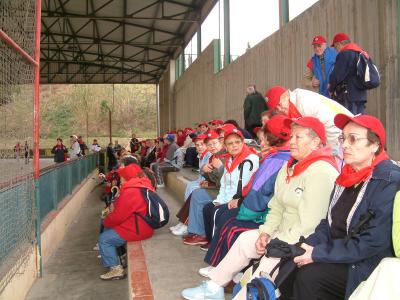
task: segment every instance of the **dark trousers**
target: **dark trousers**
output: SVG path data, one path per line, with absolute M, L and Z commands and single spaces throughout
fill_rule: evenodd
M 346 285 L 348 273 L 348 264 L 318 263 L 313 263 L 298 269 L 295 278 L 293 289 L 293 300 L 343 300 L 345 296 Z
M 192 167 L 196 167 L 196 169 L 199 165 L 199 160 L 197 156 L 198 154 L 195 147 L 190 147 L 186 149 L 186 153 L 185 160 L 187 165 Z
M 237 215 L 239 208 L 233 209 L 228 209 L 227 203 L 219 206 L 215 206 L 212 202 L 205 205 L 203 209 L 203 215 L 205 230 L 206 237 L 209 242 L 213 241 L 212 240 L 214 235 L 219 235 L 219 231 L 223 224 L 227 222 L 230 218 Z

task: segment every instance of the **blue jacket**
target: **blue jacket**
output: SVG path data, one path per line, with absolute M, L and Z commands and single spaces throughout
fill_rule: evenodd
M 341 52 L 337 55 L 335 65 L 333 70 L 329 78 L 329 85 L 330 83 L 329 91 L 332 92 L 336 91 L 338 103 L 339 101 L 342 105 L 348 96 L 348 101 L 353 102 L 363 102 L 367 101 L 367 90 L 361 86 L 357 77 L 357 68 L 356 66 L 358 58 L 358 52 L 350 50 L 346 50 Z M 348 93 L 343 92 L 340 84 L 346 84 Z
M 361 216 L 366 214 L 370 209 L 376 214 L 369 222 L 367 226 L 361 233 L 354 236 L 345 244 L 343 239 L 332 239 L 329 226 L 330 210 L 328 211 L 328 215 L 317 227 L 314 233 L 307 238 L 307 244 L 314 247 L 312 254 L 313 261 L 325 263 L 344 263 L 349 265 L 346 292 L 346 300 L 360 283 L 368 278 L 368 277 L 383 258 L 394 256 L 391 237 L 393 208 L 394 198 L 400 187 L 400 168 L 387 159 L 378 164 L 374 170 L 371 179 L 366 184 L 365 190 L 362 188 L 359 194 L 362 198 L 355 210 L 348 226 L 348 233 L 356 226 L 359 221 Z M 340 189 L 344 188 L 336 185 L 331 197 L 331 200 Z
M 330 75 L 334 67 L 336 59 L 337 53 L 336 49 L 331 47 L 327 47 L 324 52 L 324 68 L 325 72 L 323 72 L 319 56 L 318 57 L 315 53 L 311 59 L 312 63 L 312 70 L 314 75 L 320 82 L 319 93 L 330 99 L 330 95 L 328 91 L 328 84 Z
M 239 211 L 237 218 L 239 220 L 249 220 L 258 223 L 265 223 L 265 217 L 268 211 L 268 203 L 274 194 L 275 182 L 278 173 L 282 166 L 290 157 L 290 151 L 279 151 L 272 154 L 266 158 L 257 171 L 253 180 L 252 185 L 250 190 L 244 199 Z

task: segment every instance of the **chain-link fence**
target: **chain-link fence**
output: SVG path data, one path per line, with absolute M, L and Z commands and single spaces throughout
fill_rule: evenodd
M 33 167 L 31 156 L 31 150 L 33 146 L 34 79 L 34 66 L 8 43 L 5 42 L 5 34 L 30 56 L 34 58 L 35 46 L 35 0 L 0 0 L 0 28 L 2 35 L 0 39 L 0 294 L 17 270 L 27 259 L 34 249 L 35 235 L 35 217 Z

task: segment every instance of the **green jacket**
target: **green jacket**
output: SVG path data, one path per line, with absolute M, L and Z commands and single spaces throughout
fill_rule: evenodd
M 400 191 L 396 193 L 393 210 L 393 224 L 392 233 L 393 245 L 395 253 L 397 257 L 400 257 Z
M 266 102 L 264 98 L 260 93 L 256 92 L 256 93 L 246 96 L 243 107 L 244 111 L 244 115 L 245 125 L 246 129 L 251 127 L 252 126 L 261 126 L 261 113 L 267 110 L 268 108 L 266 104 Z

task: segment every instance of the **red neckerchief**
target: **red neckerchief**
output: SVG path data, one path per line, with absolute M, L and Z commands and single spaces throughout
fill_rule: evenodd
M 199 160 L 202 160 L 204 157 L 208 152 L 208 150 L 205 151 L 205 153 L 204 151 L 202 155 L 201 153 Z
M 232 163 L 228 167 L 229 159 L 226 159 L 225 162 L 225 167 L 228 172 L 228 173 L 232 173 L 235 169 L 242 161 L 246 159 L 247 156 L 254 153 L 253 151 L 252 151 L 244 144 L 241 152 L 233 158 Z
M 388 160 L 389 158 L 386 152 L 382 151 L 381 153 L 376 156 L 371 165 L 362 169 L 356 172 L 351 166 L 346 164 L 343 168 L 340 174 L 336 180 L 336 184 L 346 187 L 350 187 L 363 181 L 367 180 L 371 175 L 373 171 L 377 164 L 384 160 Z
M 369 59 L 369 56 L 367 52 L 366 52 L 357 45 L 358 44 L 352 43 L 350 43 L 346 45 L 339 51 L 342 52 L 348 50 L 356 52 L 361 53 L 368 59 Z
M 314 151 L 302 160 L 297 162 L 294 166 L 293 173 L 294 174 L 290 175 L 289 170 L 293 165 L 296 161 L 292 156 L 287 163 L 286 173 L 287 172 L 286 182 L 289 183 L 291 178 L 296 176 L 300 174 L 304 171 L 313 163 L 317 161 L 323 161 L 327 162 L 337 169 L 338 169 L 337 163 L 335 159 L 332 154 L 332 149 L 328 146 L 324 147 Z
M 289 105 L 288 118 L 293 119 L 301 118 L 302 117 L 301 113 L 297 110 L 296 106 L 290 101 L 289 100 Z
M 289 145 L 287 144 L 285 145 L 280 147 L 276 147 L 274 146 L 270 147 L 268 151 L 264 154 L 260 160 L 260 166 L 263 163 L 266 158 L 273 154 L 278 152 L 279 151 L 288 151 L 289 149 Z

